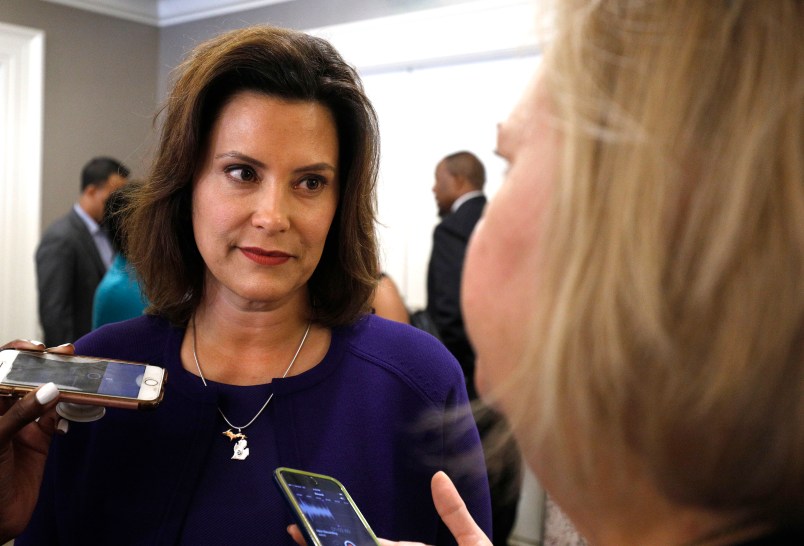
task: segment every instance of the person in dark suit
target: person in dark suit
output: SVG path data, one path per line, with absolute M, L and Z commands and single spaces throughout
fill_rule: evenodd
M 460 286 L 462 269 L 468 240 L 485 207 L 486 199 L 482 192 L 485 181 L 485 170 L 481 161 L 473 153 L 462 151 L 449 155 L 440 161 L 436 169 L 433 190 L 442 222 L 434 229 L 432 251 L 428 269 L 427 286 L 427 311 L 435 325 L 442 341 L 459 362 L 463 370 L 470 399 L 477 398 L 473 378 L 475 356 L 466 334 L 460 306 Z
M 55 221 L 45 232 L 36 251 L 36 262 L 40 320 L 44 333 L 45 344 L 50 347 L 74 341 L 91 330 L 93 299 L 96 288 L 112 261 L 113 251 L 108 235 L 100 228 L 106 199 L 116 189 L 124 185 L 130 171 L 118 161 L 107 157 L 98 157 L 89 161 L 82 170 L 81 193 L 77 201 L 65 216 Z
M 502 416 L 478 400 L 474 382 L 475 354 L 466 333 L 460 302 L 461 278 L 468 241 L 483 212 L 487 200 L 482 191 L 485 183 L 485 167 L 473 153 L 462 151 L 447 156 L 437 165 L 433 190 L 442 222 L 434 230 L 432 252 L 428 269 L 427 290 L 427 313 L 434 324 L 441 340 L 461 365 L 481 439 L 486 446 L 495 446 L 489 458 L 490 449 L 486 450 L 488 474 L 491 491 L 493 535 L 495 545 L 505 545 L 514 525 L 521 481 L 518 448 L 512 440 L 500 443 L 496 440 L 508 427 Z

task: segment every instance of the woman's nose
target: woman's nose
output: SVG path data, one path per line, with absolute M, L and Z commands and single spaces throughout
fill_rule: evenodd
M 255 208 L 252 218 L 252 224 L 256 227 L 272 233 L 285 231 L 289 228 L 290 224 L 289 218 L 290 214 L 289 207 L 289 200 L 282 189 L 280 184 L 270 184 L 256 196 Z

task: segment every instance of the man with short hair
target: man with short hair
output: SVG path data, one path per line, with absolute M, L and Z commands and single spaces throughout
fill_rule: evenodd
M 118 161 L 107 157 L 98 157 L 89 161 L 82 170 L 81 195 L 68 214 L 54 222 L 45 232 L 36 251 L 36 260 L 40 319 L 44 332 L 44 342 L 48 347 L 74 341 L 91 330 L 93 299 L 95 289 L 111 263 L 114 253 L 108 236 L 100 227 L 105 203 L 111 192 L 124 185 L 130 171 Z
M 427 312 L 436 326 L 440 338 L 462 367 L 470 400 L 474 401 L 473 412 L 483 444 L 506 464 L 495 465 L 487 459 L 487 464 L 492 506 L 493 538 L 495 546 L 505 546 L 514 524 L 521 483 L 520 468 L 521 464 L 516 444 L 511 440 L 499 445 L 498 431 L 507 427 L 504 418 L 495 411 L 482 405 L 477 398 L 474 380 L 475 354 L 466 334 L 460 304 L 460 289 L 464 259 L 469 238 L 481 216 L 487 200 L 482 191 L 485 183 L 485 170 L 481 161 L 471 152 L 461 151 L 447 156 L 437 165 L 433 190 L 442 221 L 434 230 L 432 251 L 428 272 L 428 291 Z
M 485 181 L 485 168 L 475 155 L 469 152 L 462 151 L 447 156 L 439 162 L 436 169 L 433 190 L 442 222 L 435 228 L 427 281 L 427 312 L 434 323 L 442 341 L 459 362 L 463 370 L 470 399 L 476 399 L 474 383 L 474 367 L 475 355 L 466 335 L 460 305 L 460 287 L 462 271 L 468 240 L 485 207 L 486 199 L 482 192 Z

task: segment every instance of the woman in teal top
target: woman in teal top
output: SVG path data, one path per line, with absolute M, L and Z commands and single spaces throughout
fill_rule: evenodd
M 116 254 L 115 259 L 96 289 L 93 305 L 93 315 L 92 326 L 93 330 L 105 324 L 124 320 L 140 316 L 149 303 L 142 293 L 136 273 L 128 263 L 122 250 L 122 244 L 123 238 L 120 225 L 120 214 L 126 203 L 126 186 L 113 192 L 107 200 L 105 207 L 103 225 L 109 234 Z

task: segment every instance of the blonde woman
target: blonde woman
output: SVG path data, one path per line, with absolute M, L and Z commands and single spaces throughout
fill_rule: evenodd
M 563 0 L 559 6 L 557 34 L 544 62 L 544 71 L 499 132 L 498 150 L 510 163 L 506 182 L 491 202 L 469 248 L 462 292 L 466 321 L 478 354 L 477 389 L 509 417 L 526 460 L 547 490 L 592 544 L 633 545 L 804 544 L 804 99 L 804 1 Z M 487 543 L 477 528 L 473 527 L 442 473 L 432 481 L 437 506 L 461 544 Z

